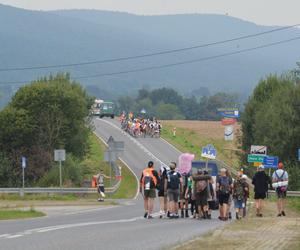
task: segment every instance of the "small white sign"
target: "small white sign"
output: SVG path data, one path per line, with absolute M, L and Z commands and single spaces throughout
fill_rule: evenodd
M 65 150 L 63 149 L 59 149 L 61 150 L 54 150 L 54 160 L 57 161 L 65 161 Z
M 230 125 L 231 126 L 225 126 L 224 137 L 225 141 L 232 141 L 234 138 L 234 127 Z
M 25 170 L 26 166 L 26 157 L 22 157 L 21 160 L 22 158 L 22 168 L 24 168 Z
M 251 145 L 250 154 L 257 155 L 267 155 L 267 146 Z

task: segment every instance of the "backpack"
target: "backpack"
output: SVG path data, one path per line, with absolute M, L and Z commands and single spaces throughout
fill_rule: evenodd
M 275 171 L 275 175 L 276 175 L 278 181 L 283 181 L 283 178 L 285 174 L 285 170 L 283 170 L 283 172 L 281 176 L 282 177 L 279 177 L 277 171 Z M 280 186 L 282 187 L 277 187 L 277 191 L 284 192 L 288 191 L 287 190 L 287 186 Z
M 229 194 L 230 192 L 230 182 L 229 177 L 225 176 L 221 176 L 219 179 L 219 189 L 222 194 Z
M 151 168 L 147 168 L 143 170 L 143 174 L 142 185 L 143 185 L 145 190 L 150 190 L 151 186 L 151 184 L 153 184 L 155 188 L 157 184 L 157 179 L 153 174 L 153 169 Z
M 178 173 L 174 171 L 170 171 L 167 175 L 168 183 L 167 187 L 169 188 L 167 189 L 172 189 L 174 190 L 179 189 L 180 183 L 180 178 Z
M 203 192 L 206 188 L 207 186 L 207 181 L 205 180 L 199 180 L 201 181 L 197 181 L 196 184 L 196 192 L 199 193 Z
M 243 200 L 244 198 L 244 183 L 243 185 L 242 181 L 237 181 L 235 185 L 235 190 L 234 195 L 237 200 Z

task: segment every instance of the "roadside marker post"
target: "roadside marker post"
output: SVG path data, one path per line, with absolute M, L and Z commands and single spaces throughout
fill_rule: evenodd
M 24 196 L 25 180 L 25 169 L 27 165 L 27 161 L 26 157 L 22 156 L 21 159 L 22 175 L 22 191 L 20 192 L 20 196 L 22 197 Z
M 66 157 L 65 159 L 65 151 L 64 149 L 60 149 L 58 150 L 54 150 L 54 160 L 59 162 L 59 168 L 60 184 L 60 188 L 62 188 L 62 161 L 65 161 Z
M 208 170 L 208 159 L 216 159 L 217 151 L 214 147 L 214 146 L 210 144 L 202 148 L 201 157 L 207 158 L 206 159 L 206 170 Z

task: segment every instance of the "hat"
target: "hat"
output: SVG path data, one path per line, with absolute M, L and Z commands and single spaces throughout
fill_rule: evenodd
M 226 172 L 227 170 L 225 168 L 221 168 L 220 171 L 221 172 Z
M 258 169 L 263 170 L 264 170 L 264 165 L 260 165 L 258 168 Z

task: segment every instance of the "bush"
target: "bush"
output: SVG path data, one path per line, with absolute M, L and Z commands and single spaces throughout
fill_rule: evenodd
M 80 186 L 83 180 L 83 171 L 80 165 L 80 161 L 70 154 L 68 154 L 66 158 L 66 161 L 62 163 L 62 176 L 63 186 Z M 37 186 L 46 187 L 55 186 L 59 187 L 59 163 L 55 163 L 47 173 L 38 181 Z

